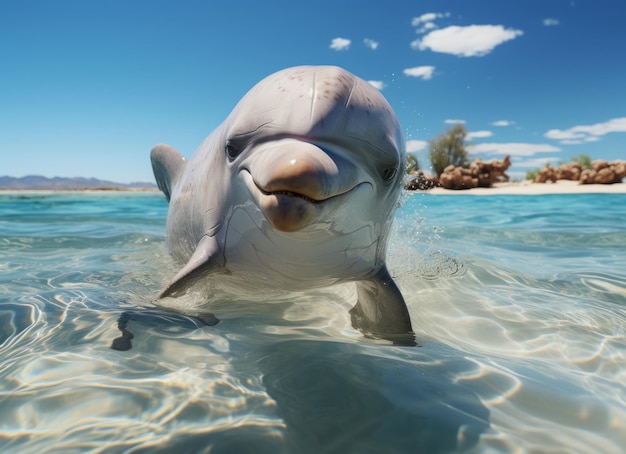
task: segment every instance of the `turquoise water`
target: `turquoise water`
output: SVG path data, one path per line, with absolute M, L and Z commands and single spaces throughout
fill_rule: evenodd
M 161 195 L 136 193 L 0 194 L 0 453 L 84 452 L 353 453 L 482 452 L 623 452 L 626 441 L 626 201 L 625 195 L 492 196 L 405 194 L 396 221 L 389 252 L 389 266 L 406 298 L 420 347 L 401 347 L 364 338 L 351 328 L 348 311 L 355 299 L 351 285 L 290 295 L 261 304 L 231 301 L 218 304 L 213 311 L 221 321 L 213 327 L 198 319 L 150 308 L 151 300 L 177 269 L 165 248 L 164 229 L 167 204 Z M 110 347 L 121 339 L 132 344 L 125 352 Z

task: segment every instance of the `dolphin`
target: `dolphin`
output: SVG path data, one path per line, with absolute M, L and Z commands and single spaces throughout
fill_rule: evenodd
M 385 260 L 389 233 L 402 185 L 405 155 L 403 134 L 398 119 L 384 97 L 370 84 L 342 68 L 330 66 L 300 66 L 282 70 L 263 79 L 244 96 L 224 122 L 206 138 L 188 161 L 169 145 L 156 145 L 151 152 L 151 162 L 158 186 L 169 202 L 166 229 L 167 246 L 174 258 L 184 265 L 157 298 L 178 297 L 197 281 L 213 278 L 229 281 L 252 292 L 259 287 L 296 291 L 349 282 L 356 282 L 357 304 L 350 310 L 352 325 L 366 335 L 410 344 L 414 338 L 410 317 L 402 295 L 388 271 Z

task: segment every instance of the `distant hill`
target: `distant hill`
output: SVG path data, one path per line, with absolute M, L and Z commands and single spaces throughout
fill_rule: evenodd
M 31 175 L 19 178 L 7 176 L 0 176 L 0 189 L 19 190 L 69 190 L 92 189 L 135 189 L 144 188 L 151 189 L 157 187 L 155 183 L 149 182 L 135 182 L 127 184 L 114 182 L 92 178 L 81 178 L 83 177 L 71 178 L 57 177 L 51 178 L 35 175 Z

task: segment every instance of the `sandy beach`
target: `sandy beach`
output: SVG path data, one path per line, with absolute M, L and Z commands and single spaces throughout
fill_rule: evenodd
M 496 183 L 492 188 L 477 188 L 465 190 L 452 190 L 441 188 L 435 188 L 428 191 L 429 194 L 438 195 L 535 195 L 558 194 L 610 193 L 621 193 L 626 194 L 626 184 L 622 183 L 602 185 L 604 184 L 597 184 L 581 185 L 576 181 L 560 180 L 555 183 L 534 183 L 529 181 L 504 183 Z
M 496 183 L 492 188 L 476 188 L 464 190 L 452 190 L 441 188 L 436 188 L 426 191 L 414 191 L 418 192 L 427 192 L 434 195 L 477 195 L 481 196 L 496 195 L 535 195 L 558 194 L 613 193 L 626 194 L 626 183 L 608 184 L 596 184 L 580 185 L 577 181 L 560 180 L 555 183 L 535 183 L 530 181 L 501 183 Z M 37 194 L 68 193 L 95 193 L 108 194 L 121 192 L 148 193 L 160 192 L 157 188 L 108 188 L 104 189 L 68 189 L 64 190 L 50 189 L 0 189 L 0 194 L 16 194 L 33 193 Z

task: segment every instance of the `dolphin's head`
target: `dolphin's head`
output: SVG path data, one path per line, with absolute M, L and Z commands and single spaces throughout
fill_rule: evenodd
M 233 119 L 224 142 L 224 151 L 231 166 L 235 167 L 271 224 L 280 231 L 298 231 L 315 222 L 325 204 L 332 204 L 338 199 L 348 199 L 352 191 L 367 190 L 371 196 L 370 205 L 386 219 L 399 194 L 404 155 L 402 132 L 396 116 L 383 96 L 367 82 L 338 67 L 295 67 L 273 74 L 256 85 L 241 101 L 232 114 Z
M 376 263 L 383 261 L 388 230 L 401 188 L 404 153 L 402 132 L 398 120 L 384 97 L 367 82 L 340 68 L 334 67 L 295 67 L 278 72 L 261 81 L 241 100 L 225 124 L 223 143 L 223 153 L 241 200 L 251 200 L 276 233 L 295 236 L 299 239 L 315 236 L 315 241 L 338 238 L 337 248 L 359 248 L 371 251 L 363 254 Z

